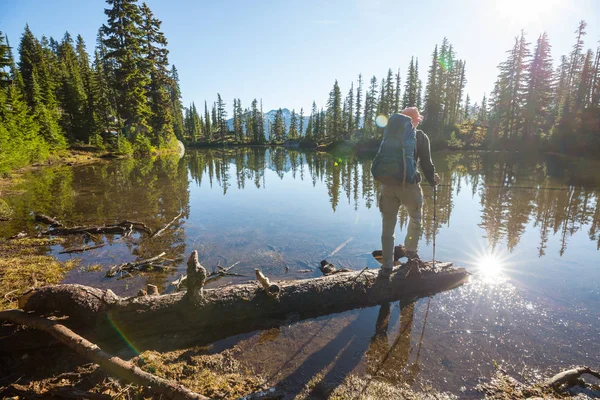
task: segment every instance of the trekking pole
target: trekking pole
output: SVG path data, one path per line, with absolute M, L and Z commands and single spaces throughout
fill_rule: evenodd
M 436 234 L 437 226 L 436 227 L 437 220 L 436 216 L 437 208 L 437 185 L 435 185 L 433 189 L 434 193 L 434 204 L 433 219 L 434 223 L 433 232 L 433 268 L 435 269 L 436 262 L 435 258 L 436 248 Z

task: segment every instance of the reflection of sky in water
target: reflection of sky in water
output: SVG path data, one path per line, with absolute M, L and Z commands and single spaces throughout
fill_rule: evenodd
M 562 176 L 548 177 L 548 172 L 565 170 L 550 163 L 513 159 L 506 163 L 502 155 L 466 153 L 464 157 L 451 153 L 434 159 L 445 185 L 438 189 L 436 258 L 464 266 L 473 274 L 469 285 L 432 297 L 425 321 L 428 299 L 421 299 L 412 306 L 392 304 L 387 319 L 379 306 L 288 324 L 279 329 L 238 336 L 225 342 L 239 344 L 241 357 L 260 373 L 301 386 L 316 372 L 323 372 L 325 383 L 333 384 L 350 372 L 374 374 L 393 383 L 418 377 L 456 393 L 461 386 L 472 387 L 480 376 L 492 371 L 494 360 L 519 373 L 524 363 L 534 368 L 561 368 L 576 364 L 598 365 L 600 328 L 600 278 L 597 249 L 600 214 L 596 207 L 597 191 L 566 186 Z M 186 256 L 195 248 L 205 266 L 240 264 L 234 268 L 245 277 L 220 280 L 216 285 L 249 280 L 256 266 L 275 279 L 318 276 L 317 263 L 323 258 L 348 268 L 378 267 L 369 252 L 380 247 L 381 222 L 377 204 L 378 189 L 372 185 L 368 162 L 325 155 L 290 153 L 297 160 L 295 169 L 284 150 L 278 149 L 253 159 L 248 153 L 237 157 L 206 151 L 188 154 L 177 168 L 179 175 L 167 174 L 157 165 L 136 179 L 127 180 L 137 169 L 119 170 L 117 162 L 104 169 L 90 166 L 74 169 L 72 205 L 52 214 L 75 221 L 135 219 L 159 228 L 176 215 L 181 204 L 189 209 L 186 218 L 160 241 L 144 250 L 137 237 L 81 255 L 84 265 L 97 262 L 104 266 L 137 258 L 131 251 L 145 254 L 168 246 L 170 257 Z M 147 281 L 160 285 L 177 278 L 178 274 L 142 274 L 128 280 L 109 280 L 101 273 L 77 271 L 71 272 L 66 280 L 111 288 L 120 294 L 132 294 Z M 421 258 L 431 259 L 433 227 L 432 190 L 425 183 L 424 235 L 420 243 Z M 126 182 L 102 186 L 115 175 Z M 403 237 L 404 227 L 396 231 L 396 243 Z M 381 329 L 380 321 L 388 320 L 387 329 Z M 118 207 L 108 203 L 121 200 Z

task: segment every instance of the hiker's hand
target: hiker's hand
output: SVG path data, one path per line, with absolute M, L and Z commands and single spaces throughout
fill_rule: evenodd
M 440 182 L 441 180 L 439 175 L 437 174 L 439 173 L 435 173 L 434 176 L 434 186 L 437 186 Z

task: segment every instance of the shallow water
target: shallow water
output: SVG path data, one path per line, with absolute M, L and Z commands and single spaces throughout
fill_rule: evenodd
M 500 363 L 510 372 L 555 370 L 575 364 L 600 365 L 600 210 L 598 203 L 600 180 L 597 163 L 520 154 L 467 152 L 435 154 L 434 161 L 444 184 L 438 189 L 436 220 L 434 225 L 433 190 L 425 183 L 424 229 L 420 244 L 421 258 L 431 259 L 435 232 L 436 258 L 466 267 L 473 275 L 470 282 L 460 288 L 411 303 L 395 303 L 300 321 L 291 320 L 279 328 L 226 338 L 212 345 L 214 350 L 237 345 L 239 356 L 255 371 L 283 383 L 292 391 L 298 390 L 318 372 L 325 387 L 335 386 L 349 373 L 365 374 L 394 383 L 427 383 L 465 398 L 474 394 L 470 389 Z M 191 150 L 182 158 L 121 160 L 76 167 L 54 167 L 33 171 L 25 177 L 21 191 L 5 198 L 15 210 L 16 219 L 0 223 L 1 238 L 24 229 L 34 232 L 45 227 L 35 225 L 31 212 L 43 212 L 73 225 L 110 223 L 125 220 L 142 221 L 154 229 L 162 227 L 182 210 L 184 215 L 159 238 L 106 236 L 92 238 L 70 237 L 65 245 L 48 249 L 60 259 L 82 258 L 82 267 L 69 273 L 65 280 L 110 289 L 121 295 L 132 295 L 147 282 L 159 285 L 161 292 L 174 290 L 168 283 L 185 271 L 185 261 L 176 262 L 177 270 L 170 273 L 139 273 L 128 279 L 104 278 L 108 266 L 165 251 L 170 259 L 186 258 L 192 250 L 199 250 L 201 263 L 209 269 L 238 263 L 232 270 L 245 276 L 220 279 L 211 286 L 251 280 L 255 266 L 273 278 L 305 278 L 319 275 L 317 265 L 321 258 L 354 270 L 378 266 L 369 253 L 380 246 L 380 218 L 377 206 L 379 189 L 370 176 L 370 159 L 273 148 Z M 104 242 L 109 245 L 79 255 L 57 254 L 65 247 L 79 246 Z M 407 215 L 402 211 L 395 241 L 402 241 Z M 99 264 L 100 270 L 87 267 Z

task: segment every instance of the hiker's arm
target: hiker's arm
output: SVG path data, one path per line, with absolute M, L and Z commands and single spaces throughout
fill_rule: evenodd
M 432 186 L 436 186 L 435 177 L 435 167 L 431 159 L 430 142 L 428 137 L 423 131 L 418 131 L 419 135 L 420 141 L 417 146 L 417 151 L 421 170 L 429 184 Z

